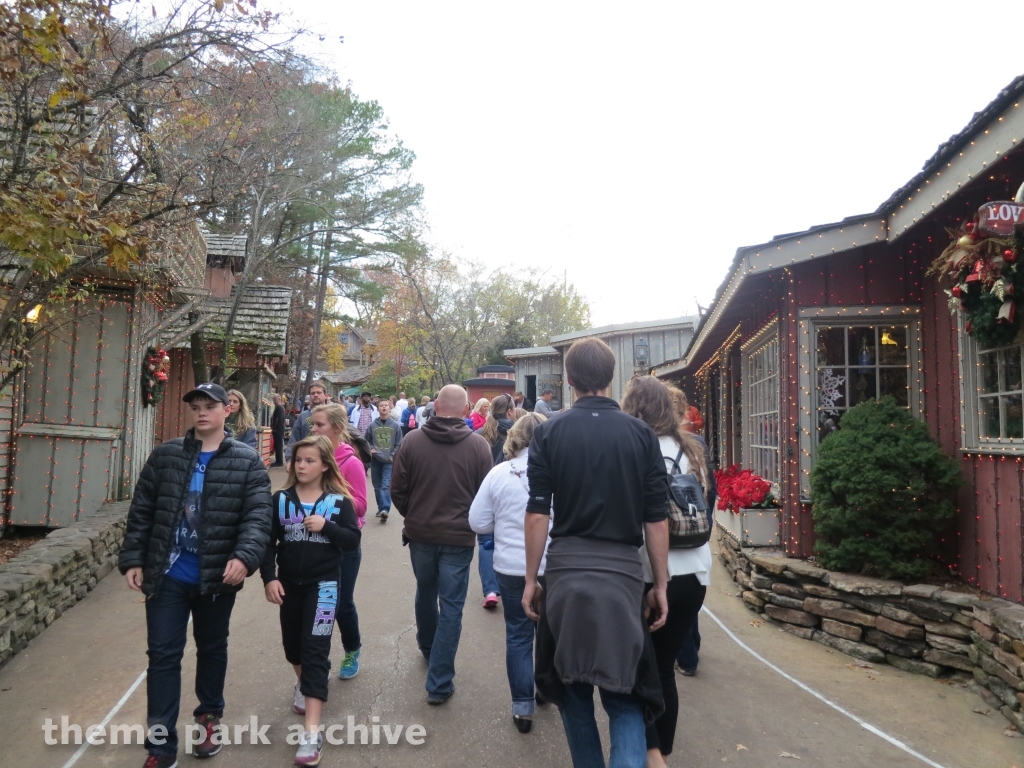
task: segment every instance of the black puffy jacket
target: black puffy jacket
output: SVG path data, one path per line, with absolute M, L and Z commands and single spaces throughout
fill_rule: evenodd
M 242 585 L 230 586 L 222 583 L 223 572 L 230 559 L 237 558 L 245 564 L 250 576 L 258 569 L 269 539 L 271 526 L 270 479 L 262 460 L 251 448 L 226 436 L 218 450 L 208 463 L 203 486 L 199 538 L 201 593 L 236 592 Z M 190 429 L 186 436 L 162 443 L 153 451 L 140 474 L 129 511 L 126 531 L 119 558 L 119 569 L 122 574 L 132 567 L 143 567 L 143 592 L 148 595 L 155 593 L 163 579 L 184 510 L 184 501 L 202 444 Z

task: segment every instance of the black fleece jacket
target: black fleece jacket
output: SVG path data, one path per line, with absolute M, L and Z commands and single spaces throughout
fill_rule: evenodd
M 260 567 L 261 577 L 266 584 L 276 579 L 296 584 L 312 583 L 337 576 L 341 563 L 341 552 L 354 550 L 360 545 L 361 533 L 358 527 L 352 502 L 345 496 L 325 493 L 316 501 L 312 514 L 327 518 L 320 532 L 307 531 L 303 524 L 306 514 L 294 487 L 275 492 L 272 502 L 274 512 L 270 540 Z
M 235 592 L 242 585 L 225 585 L 222 580 L 224 568 L 230 559 L 237 558 L 245 564 L 250 576 L 259 567 L 271 529 L 270 479 L 262 460 L 251 448 L 226 436 L 207 466 L 204 479 L 199 534 L 200 587 L 203 594 Z M 142 592 L 154 595 L 163 579 L 184 510 L 184 501 L 202 444 L 190 429 L 185 437 L 172 439 L 157 446 L 148 459 L 136 484 L 128 516 L 126 532 L 119 557 L 119 569 L 122 574 L 134 567 L 143 567 Z

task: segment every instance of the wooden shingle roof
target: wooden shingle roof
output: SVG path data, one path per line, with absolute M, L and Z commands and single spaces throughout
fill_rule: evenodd
M 244 235 L 227 235 L 202 232 L 206 243 L 206 262 L 208 266 L 218 267 L 229 266 L 235 271 L 241 271 L 244 267 L 247 255 L 247 243 L 248 237 Z
M 256 344 L 259 355 L 270 357 L 285 356 L 288 325 L 292 295 L 291 287 L 255 285 L 247 288 L 243 295 L 235 321 L 233 343 Z M 232 288 L 232 298 L 207 298 L 199 311 L 210 318 L 204 330 L 206 340 L 223 339 L 237 287 Z M 188 325 L 187 317 L 165 330 L 165 337 L 170 338 Z M 187 336 L 173 345 L 178 348 L 187 347 L 190 341 Z

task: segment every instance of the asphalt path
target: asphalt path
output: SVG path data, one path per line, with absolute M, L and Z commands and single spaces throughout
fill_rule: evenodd
M 676 676 L 682 706 L 671 766 L 794 766 L 811 764 L 846 768 L 909 768 L 928 765 L 948 768 L 1023 768 L 1024 740 L 1004 736 L 1005 721 L 962 687 L 901 672 L 891 667 L 863 667 L 836 651 L 788 635 L 747 610 L 737 598 L 735 587 L 717 561 L 701 624 L 703 645 L 697 677 Z M 425 665 L 415 645 L 413 609 L 414 583 L 397 513 L 383 526 L 374 519 L 372 508 L 363 535 L 363 559 L 356 591 L 363 643 L 360 675 L 351 681 L 331 680 L 324 722 L 341 725 L 334 737 L 354 737 L 355 744 L 327 744 L 321 765 L 417 768 L 432 766 L 570 766 L 561 720 L 552 706 L 539 707 L 532 733 L 521 736 L 511 722 L 501 611 L 485 612 L 475 562 L 457 660 L 456 693 L 444 706 L 430 707 L 425 702 Z M 44 722 L 78 724 L 145 725 L 146 633 L 142 600 L 115 571 L 0 671 L 0 766 L 138 768 L 146 758 L 140 745 L 44 744 Z M 227 746 L 210 762 L 222 768 L 290 765 L 296 748 L 287 743 L 289 728 L 302 722 L 290 709 L 294 677 L 281 648 L 276 607 L 266 602 L 257 576 L 239 594 L 232 618 L 224 722 L 233 726 L 258 722 L 270 744 L 249 744 L 249 733 L 241 733 L 243 743 Z M 190 639 L 183 664 L 182 735 L 193 707 L 194 647 Z M 367 745 L 346 730 L 349 719 L 367 726 Z M 414 724 L 423 727 L 422 743 L 408 743 L 406 732 Z M 336 634 L 332 653 L 335 670 L 343 653 Z M 190 765 L 192 757 L 180 754 L 179 765 Z M 608 733 L 598 704 L 602 733 Z

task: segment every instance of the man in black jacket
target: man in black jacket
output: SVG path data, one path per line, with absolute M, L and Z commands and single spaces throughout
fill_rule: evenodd
M 209 757 L 222 748 L 213 738 L 224 708 L 223 688 L 227 664 L 228 625 L 236 594 L 245 579 L 259 567 L 271 530 L 270 479 L 261 459 L 247 446 L 226 436 L 224 425 L 229 412 L 227 394 L 220 385 L 203 383 L 185 395 L 195 426 L 186 436 L 161 443 L 149 457 L 136 484 L 118 565 L 131 588 L 146 594 L 149 667 L 147 672 L 148 724 L 146 768 L 169 768 L 176 763 L 177 741 L 176 725 L 180 703 L 182 659 L 190 614 L 197 648 L 196 691 L 199 700 L 189 744 L 197 742 L 196 757 Z
M 284 467 L 284 440 L 286 415 L 281 395 L 274 393 L 273 398 L 274 408 L 271 419 L 271 429 L 274 447 L 275 459 L 272 466 L 277 467 Z

